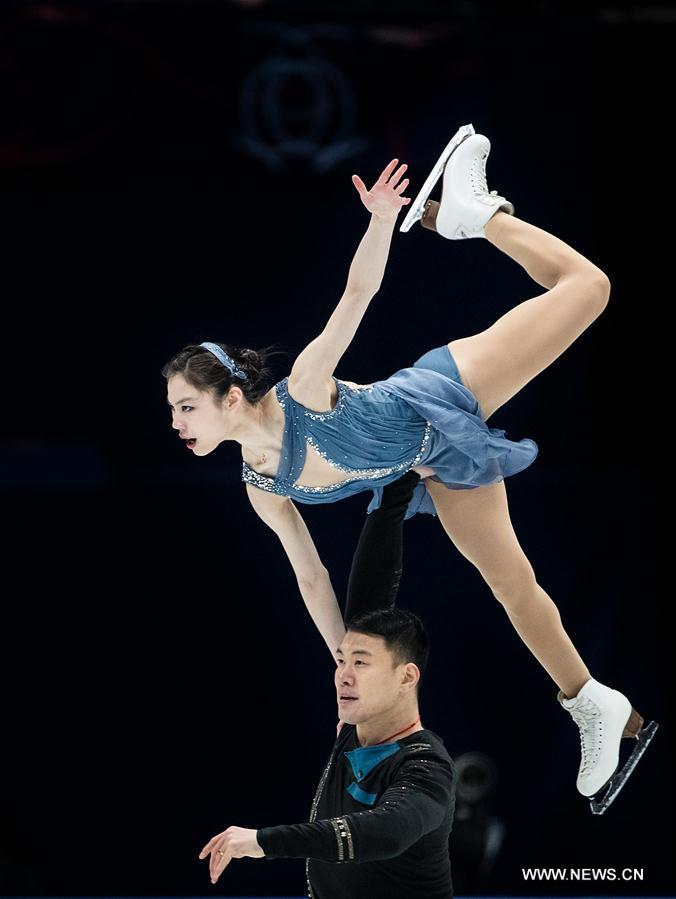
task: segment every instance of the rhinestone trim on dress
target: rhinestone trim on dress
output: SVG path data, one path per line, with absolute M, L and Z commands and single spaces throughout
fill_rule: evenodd
M 323 486 L 306 486 L 261 474 L 243 461 L 241 480 L 265 491 L 282 496 L 288 496 L 297 493 L 315 496 L 330 495 L 345 485 L 359 481 L 377 479 L 408 470 L 419 464 L 427 448 L 431 433 L 431 423 L 426 421 L 422 440 L 419 448 L 414 457 L 396 465 L 379 468 L 363 469 L 352 468 L 332 458 L 322 449 L 312 434 L 301 434 L 308 445 L 329 464 L 334 468 L 353 476 L 334 484 Z M 294 401 L 305 417 L 314 420 L 323 421 L 338 414 L 342 409 L 347 395 L 363 391 L 374 391 L 374 384 L 358 385 L 335 378 L 339 395 L 335 408 L 324 413 L 314 412 Z M 275 385 L 275 395 L 278 403 L 286 412 L 284 390 L 288 382 L 288 377 Z
M 279 406 L 283 409 L 285 408 L 285 404 L 284 400 L 280 398 L 279 389 L 278 391 L 279 384 L 276 384 L 274 388 L 275 396 Z
M 312 435 L 306 435 L 306 442 L 326 461 L 335 468 L 346 473 L 353 473 L 353 477 L 344 480 L 336 484 L 324 486 L 307 486 L 296 484 L 285 487 L 274 478 L 259 474 L 244 462 L 242 472 L 242 480 L 264 490 L 288 497 L 290 491 L 298 491 L 302 493 L 315 495 L 328 494 L 337 490 L 344 485 L 352 483 L 356 481 L 374 479 L 412 468 L 419 464 L 427 448 L 431 432 L 431 424 L 426 420 L 424 434 L 419 448 L 413 459 L 405 461 L 396 465 L 377 469 L 354 469 L 343 465 L 330 458 L 317 444 Z
M 288 490 L 278 483 L 275 478 L 270 477 L 260 474 L 254 470 L 245 462 L 243 462 L 242 473 L 242 481 L 252 484 L 261 489 L 284 496 L 288 496 Z
M 333 409 L 326 412 L 317 412 L 309 409 L 296 401 L 295 402 L 303 412 L 304 416 L 313 420 L 322 421 L 326 420 L 341 411 L 344 404 L 346 387 L 343 382 L 336 378 L 335 380 L 338 388 L 338 397 L 336 405 Z

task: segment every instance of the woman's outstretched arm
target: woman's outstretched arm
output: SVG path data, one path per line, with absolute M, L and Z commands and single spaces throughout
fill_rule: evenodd
M 322 563 L 310 534 L 300 514 L 290 499 L 267 492 L 246 484 L 247 493 L 254 509 L 262 520 L 276 533 L 288 557 L 296 576 L 300 592 L 312 619 L 326 643 L 335 662 L 335 653 L 345 634 L 345 628 L 336 595 L 333 589 L 328 571 Z
M 350 267 L 345 291 L 324 329 L 297 357 L 289 377 L 289 388 L 295 398 L 312 408 L 327 408 L 333 385 L 331 379 L 338 362 L 351 342 L 371 300 L 380 288 L 389 252 L 393 232 L 399 211 L 411 201 L 401 195 L 408 185 L 408 179 L 400 180 L 406 168 L 404 164 L 394 171 L 398 160 L 394 158 L 384 170 L 370 192 L 357 175 L 353 175 L 353 182 L 365 206 L 371 213 L 371 221 L 358 247 Z
M 403 563 L 403 531 L 405 514 L 414 491 L 420 480 L 418 473 L 412 470 L 384 488 L 380 507 L 367 515 L 353 559 L 348 585 L 344 619 L 346 624 L 355 615 L 374 610 L 394 607 L 398 593 Z

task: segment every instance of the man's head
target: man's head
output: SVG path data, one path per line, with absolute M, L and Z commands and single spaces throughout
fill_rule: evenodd
M 347 631 L 336 653 L 337 665 L 335 680 L 340 718 L 347 723 L 359 724 L 399 707 L 417 708 L 418 688 L 429 657 L 429 640 L 421 620 L 409 610 L 393 608 L 373 611 L 354 616 L 346 624 Z

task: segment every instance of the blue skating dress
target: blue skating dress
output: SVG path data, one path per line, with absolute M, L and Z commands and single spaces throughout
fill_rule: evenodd
M 458 369 L 446 344 L 424 354 L 412 367 L 401 369 L 386 379 L 364 387 L 355 387 L 334 377 L 339 394 L 334 410 L 319 413 L 308 409 L 289 396 L 287 377 L 275 385 L 276 398 L 284 410 L 285 424 L 280 461 L 276 478 L 260 475 L 244 462 L 241 480 L 260 488 L 307 504 L 335 502 L 362 491 L 374 491 L 368 512 L 380 507 L 383 488 L 415 466 L 424 465 L 434 469 L 433 479 L 452 489 L 465 489 L 497 483 L 531 465 L 538 453 L 537 444 L 529 437 L 516 442 L 506 438 L 504 429 L 488 428 L 475 395 L 463 385 Z M 296 485 L 304 466 L 308 444 L 337 470 L 353 475 L 341 483 L 323 488 Z M 407 511 L 406 519 L 419 512 L 436 513 L 423 479 L 416 488 Z

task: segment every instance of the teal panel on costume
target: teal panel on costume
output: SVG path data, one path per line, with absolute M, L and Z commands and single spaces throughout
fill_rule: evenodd
M 384 744 L 357 748 L 344 754 L 349 760 L 353 770 L 356 780 L 360 781 L 365 777 L 382 761 L 400 750 L 400 746 L 397 742 Z
M 363 790 L 354 782 L 347 787 L 347 791 L 356 799 L 361 802 L 368 805 L 373 805 L 377 798 L 377 794 L 369 793 Z

